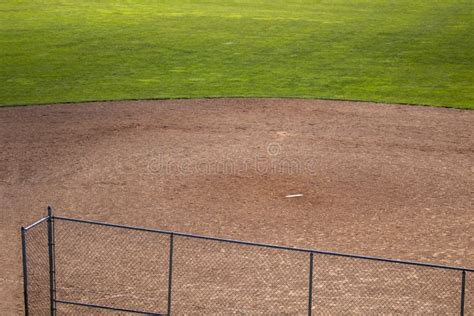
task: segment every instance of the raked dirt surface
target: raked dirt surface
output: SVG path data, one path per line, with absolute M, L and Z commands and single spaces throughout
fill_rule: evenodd
M 0 108 L 0 237 L 2 241 L 0 256 L 0 309 L 4 315 L 18 315 L 22 310 L 20 227 L 45 215 L 46 204 L 53 205 L 57 215 L 99 220 L 259 242 L 454 265 L 474 267 L 474 111 L 427 107 L 332 101 L 261 99 L 214 99 L 206 100 L 145 101 L 74 104 Z

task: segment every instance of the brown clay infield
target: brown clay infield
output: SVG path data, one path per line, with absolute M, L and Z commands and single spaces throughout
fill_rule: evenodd
M 45 205 L 52 204 L 59 215 L 276 244 L 453 265 L 474 266 L 474 111 L 427 107 L 332 101 L 260 99 L 194 100 L 116 102 L 0 108 L 0 237 L 2 241 L 0 264 L 0 309 L 5 316 L 22 312 L 21 261 L 19 228 L 45 215 Z M 291 194 L 303 194 L 299 197 L 286 198 Z

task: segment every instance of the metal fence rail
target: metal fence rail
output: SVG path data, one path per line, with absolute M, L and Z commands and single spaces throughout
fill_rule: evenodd
M 54 216 L 50 207 L 48 216 L 21 230 L 22 243 L 25 315 L 60 315 L 79 314 L 100 315 L 111 313 L 120 315 L 223 314 L 375 314 L 431 314 L 474 315 L 474 269 L 380 258 L 240 241 L 167 231 Z

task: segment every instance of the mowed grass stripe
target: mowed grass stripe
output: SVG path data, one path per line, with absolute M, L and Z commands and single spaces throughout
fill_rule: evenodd
M 7 0 L 0 3 L 0 104 L 7 105 L 102 100 L 195 97 L 305 97 L 435 105 L 468 108 L 474 108 L 474 38 L 473 5 L 471 1 L 384 1 L 380 0 L 284 1 L 101 1 L 39 0 L 19 1 Z

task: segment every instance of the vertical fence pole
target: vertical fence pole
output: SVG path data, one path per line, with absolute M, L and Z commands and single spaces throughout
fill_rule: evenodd
M 312 314 L 312 308 L 313 302 L 312 304 L 313 294 L 313 270 L 314 254 L 311 252 L 310 254 L 309 267 L 308 296 L 308 315 L 311 316 Z
M 463 316 L 464 316 L 465 298 L 466 279 L 466 272 L 467 271 L 463 270 L 461 276 L 461 296 L 460 311 L 460 315 Z
M 55 284 L 55 279 L 54 246 L 54 226 L 53 211 L 51 206 L 48 206 L 48 221 L 47 219 L 48 227 L 48 244 L 49 266 L 50 292 L 50 315 L 53 316 L 55 315 L 56 308 L 55 305 L 55 291 L 56 293 Z
M 173 246 L 174 240 L 174 235 L 172 232 L 170 235 L 169 261 L 169 267 L 168 286 L 168 300 L 167 315 L 171 315 L 172 293 L 172 281 L 173 261 L 173 256 L 174 244 Z
M 24 302 L 24 306 L 25 316 L 29 315 L 28 294 L 28 271 L 27 262 L 26 241 L 26 231 L 24 227 L 21 227 L 21 232 L 22 254 L 23 276 L 23 280 Z

